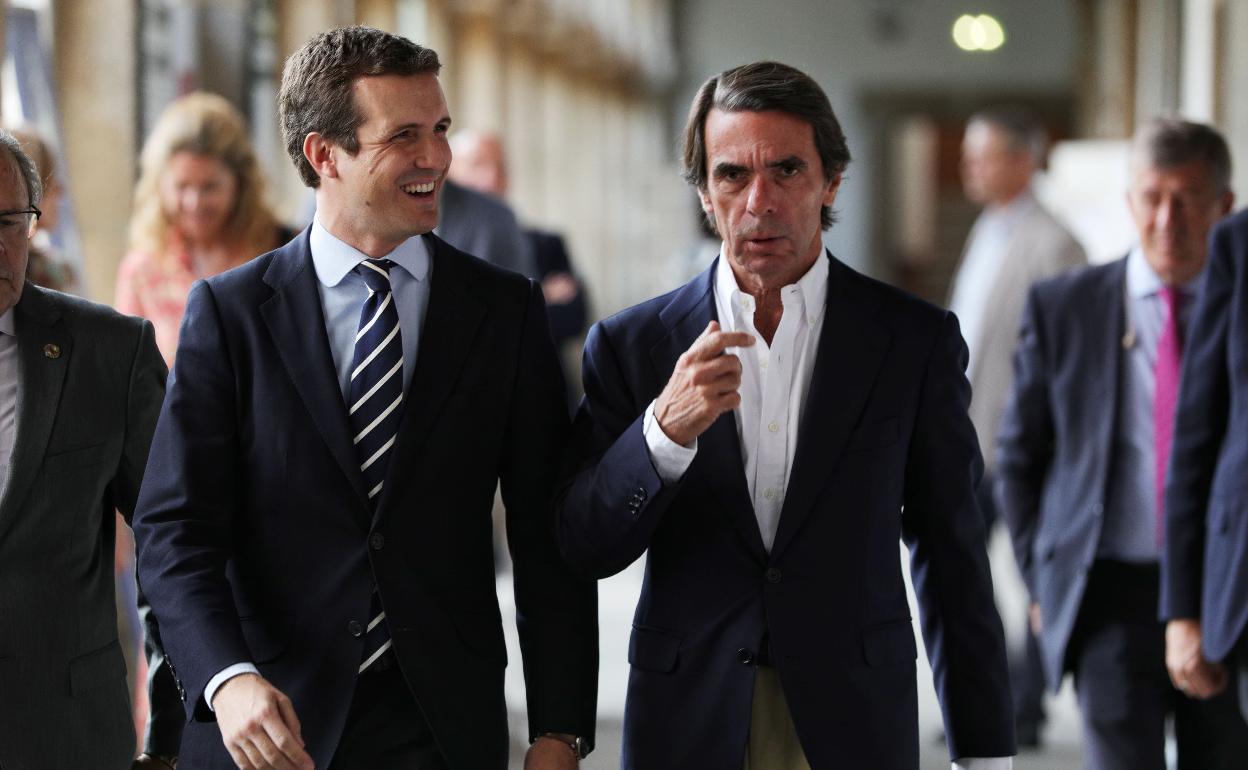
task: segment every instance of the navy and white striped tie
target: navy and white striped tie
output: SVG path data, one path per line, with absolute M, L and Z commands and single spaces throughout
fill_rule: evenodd
M 392 261 L 367 259 L 354 268 L 368 286 L 369 294 L 362 307 L 351 369 L 348 406 L 354 444 L 370 506 L 374 511 L 380 497 L 389 460 L 396 438 L 402 411 L 403 387 L 403 359 L 400 328 L 389 276 Z M 375 662 L 392 646 L 379 596 L 375 588 L 372 598 L 369 622 L 365 631 L 364 657 L 358 670 L 362 673 Z

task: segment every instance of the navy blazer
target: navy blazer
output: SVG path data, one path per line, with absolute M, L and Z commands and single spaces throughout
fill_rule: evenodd
M 1212 232 L 1204 286 L 1195 308 L 1184 357 L 1169 473 L 1166 486 L 1167 544 L 1163 555 L 1162 618 L 1200 618 L 1205 656 L 1216 661 L 1226 659 L 1243 635 L 1248 619 L 1248 213 L 1241 212 L 1220 222 Z
M 1020 570 L 1033 600 L 1041 605 L 1044 623 L 1040 638 L 1046 681 L 1056 691 L 1064 674 L 1066 651 L 1100 539 L 1113 450 L 1123 351 L 1126 258 L 1036 283 L 1028 294 L 1014 359 L 1014 383 L 998 436 L 996 490 L 999 509 L 1009 530 Z
M 190 297 L 168 393 L 158 423 L 135 520 L 140 579 L 154 610 L 188 715 L 180 756 L 187 767 L 233 768 L 202 694 L 208 679 L 233 662 L 250 661 L 292 700 L 316 766 L 327 767 L 339 739 L 355 685 L 364 640 L 351 632 L 368 616 L 374 584 L 380 592 L 399 663 L 451 768 L 506 768 L 508 745 L 503 679 L 506 656 L 495 586 L 491 510 L 499 480 L 507 513 L 531 729 L 592 736 L 596 688 L 596 595 L 593 584 L 575 578 L 557 558 L 549 502 L 566 435 L 565 396 L 539 290 L 531 281 L 461 253 L 434 236 L 426 236 L 432 257 L 430 300 L 396 445 L 375 515 L 370 512 L 351 442 L 347 412 L 332 363 L 306 231 L 288 245 L 196 285 Z
M 699 439 L 696 457 L 680 482 L 665 487 L 653 467 L 642 433 L 642 413 L 665 385 L 679 357 L 715 317 L 713 266 L 686 286 L 599 322 L 589 332 L 584 359 L 585 396 L 574 427 L 570 475 L 556 500 L 558 536 L 563 554 L 580 572 L 602 578 L 622 569 L 648 550 L 647 568 L 629 649 L 631 670 L 625 715 L 622 767 L 740 770 L 748 734 L 756 659 L 766 638 L 804 750 L 813 767 L 918 768 L 916 648 L 898 552 L 899 537 L 909 545 L 926 640 L 954 757 L 1014 754 L 1013 724 L 1001 626 L 993 603 L 982 520 L 973 495 L 983 469 L 967 410 L 966 349 L 953 316 L 866 277 L 831 258 L 824 325 L 778 531 L 770 554 L 765 550 L 749 497 L 733 415 L 725 412 Z

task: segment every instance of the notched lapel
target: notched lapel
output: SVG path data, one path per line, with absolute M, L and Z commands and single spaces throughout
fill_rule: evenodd
M 69 363 L 73 354 L 72 338 L 60 319 L 60 314 L 38 287 L 27 285 L 15 310 L 15 329 L 17 337 L 18 381 L 14 446 L 11 453 L 10 470 L 0 507 L 0 527 L 20 508 L 41 465 L 50 439 Z
M 872 391 L 890 342 L 890 333 L 874 318 L 879 309 L 864 299 L 864 295 L 854 287 L 862 279 L 836 260 L 832 259 L 823 325 L 813 373 L 798 434 L 798 443 L 772 552 L 772 560 L 776 559 L 802 526 L 837 461 Z
M 698 452 L 686 474 L 686 483 L 697 481 L 709 487 L 751 551 L 760 562 L 765 560 L 766 554 L 746 482 L 739 439 L 733 414 L 726 411 L 698 439 Z M 712 286 L 718 259 L 710 268 L 676 294 L 671 303 L 660 312 L 660 318 L 669 329 L 669 334 L 653 347 L 650 354 L 660 387 L 669 379 L 677 360 L 693 343 L 711 320 L 718 320 Z
M 275 290 L 274 295 L 260 305 L 260 312 L 268 328 L 285 369 L 323 440 L 360 499 L 362 515 L 368 511 L 367 499 L 354 450 L 346 410 L 324 330 L 325 325 L 305 234 L 277 254 L 265 278 Z
M 432 258 L 429 301 L 420 335 L 416 365 L 405 397 L 398 435 L 377 509 L 379 514 L 387 508 L 387 500 L 414 474 L 397 459 L 412 457 L 425 442 L 445 401 L 453 391 L 479 328 L 486 314 L 486 307 L 472 292 L 459 255 L 451 254 L 441 240 L 426 238 Z

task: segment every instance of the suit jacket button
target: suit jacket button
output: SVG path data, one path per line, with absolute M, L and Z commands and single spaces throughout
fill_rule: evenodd
M 360 622 L 355 620 L 350 620 L 347 625 L 347 629 L 352 636 L 358 638 L 364 635 L 364 628 Z
M 769 567 L 765 573 L 765 578 L 769 583 L 776 584 L 780 583 L 782 579 L 782 575 L 781 570 L 775 567 Z
M 385 544 L 385 539 L 383 534 L 374 532 L 369 536 L 369 544 L 372 549 L 376 551 L 379 551 L 383 549 Z
M 752 651 L 746 648 L 742 648 L 737 651 L 738 661 L 744 665 L 749 666 L 753 664 L 755 659 L 754 654 Z

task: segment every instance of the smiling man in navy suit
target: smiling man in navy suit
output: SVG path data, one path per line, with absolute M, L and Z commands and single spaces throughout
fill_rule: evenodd
M 290 58 L 284 73 L 279 105 L 288 152 L 317 199 L 316 221 L 291 243 L 193 288 L 136 516 L 140 577 L 153 606 L 188 715 L 179 758 L 189 768 L 506 769 L 509 748 L 502 679 L 506 658 L 493 567 L 491 509 L 498 483 L 506 508 L 530 721 L 530 768 L 573 768 L 592 740 L 597 668 L 596 597 L 593 584 L 573 577 L 557 556 L 548 506 L 567 426 L 564 390 L 539 289 L 529 280 L 464 254 L 429 234 L 438 220 L 438 195 L 451 157 L 446 135 L 450 121 L 435 52 L 379 30 L 355 27 L 318 34 Z
M 1001 625 L 994 606 L 976 494 L 983 467 L 968 412 L 967 353 L 954 316 L 850 270 L 821 245 L 850 151 L 823 89 L 805 74 L 782 64 L 761 61 L 711 77 L 696 97 L 686 129 L 685 169 L 723 242 L 719 259 L 693 282 L 594 325 L 585 344 L 583 401 L 574 427 L 573 470 L 558 498 L 558 533 L 563 554 L 581 572 L 601 578 L 621 570 L 648 550 L 647 571 L 629 649 L 631 667 L 624 726 L 623 767 L 776 770 L 841 767 L 912 770 L 918 767 L 916 647 L 898 551 L 899 538 L 910 546 L 912 572 L 952 755 L 962 768 L 1008 768 L 1015 746 Z

